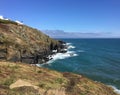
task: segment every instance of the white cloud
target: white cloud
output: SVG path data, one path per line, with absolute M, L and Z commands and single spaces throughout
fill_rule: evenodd
M 0 17 L 0 19 L 6 20 L 10 20 L 8 18 L 4 18 L 1 14 Z
M 17 22 L 19 24 L 24 24 L 21 22 L 16 20 L 15 22 Z
M 0 19 L 4 19 L 4 17 L 0 15 Z

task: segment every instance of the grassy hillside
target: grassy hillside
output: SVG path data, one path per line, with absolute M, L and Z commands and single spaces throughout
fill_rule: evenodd
M 33 60 L 35 56 L 39 56 L 41 59 L 39 60 L 42 60 L 41 56 L 44 56 L 50 53 L 51 53 L 52 49 L 59 49 L 61 43 L 59 41 L 55 40 L 44 34 L 40 31 L 38 30 L 25 25 L 19 24 L 13 21 L 5 20 L 0 19 L 0 56 L 1 60 L 3 58 L 10 61 L 21 61 L 29 63 Z M 27 60 L 28 59 L 30 60 Z
M 91 80 L 84 77 L 85 76 L 64 72 L 66 73 L 61 73 L 47 69 L 29 65 L 27 64 L 18 63 L 4 62 L 0 62 L 0 95 L 117 95 L 117 94 L 113 92 L 112 88 L 108 87 L 101 83 L 95 82 Z

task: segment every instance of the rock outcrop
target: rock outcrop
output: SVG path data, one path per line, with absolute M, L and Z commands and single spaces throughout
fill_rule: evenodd
M 13 21 L 0 19 L 0 59 L 2 59 L 10 61 L 18 61 L 28 63 L 42 63 L 50 59 L 47 59 L 47 56 L 52 53 L 52 50 L 57 50 L 59 53 L 63 47 L 64 48 L 62 44 L 64 42 L 55 40 L 44 34 L 40 31 L 38 30 L 19 23 Z

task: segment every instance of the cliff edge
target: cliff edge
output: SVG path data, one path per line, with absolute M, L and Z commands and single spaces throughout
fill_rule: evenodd
M 62 43 L 63 42 L 55 40 L 44 34 L 40 31 L 31 27 L 24 25 L 20 23 L 15 22 L 10 20 L 6 20 L 0 19 L 0 59 L 2 59 L 10 61 L 18 61 L 28 63 L 42 63 L 48 60 L 47 57 L 49 55 L 52 53 L 52 50 L 57 50 L 58 52 L 63 48 Z

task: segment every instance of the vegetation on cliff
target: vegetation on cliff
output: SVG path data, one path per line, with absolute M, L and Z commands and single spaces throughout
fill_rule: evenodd
M 22 24 L 20 24 L 10 20 L 4 20 L 0 19 L 0 57 L 1 59 L 5 59 L 11 61 L 20 61 L 30 63 L 35 61 L 34 59 L 38 60 L 37 61 L 36 63 L 42 63 L 41 60 L 46 61 L 44 60 L 43 60 L 45 56 L 50 54 L 51 53 L 53 49 L 57 49 L 59 52 L 59 50 L 61 47 L 61 43 L 59 41 L 55 40 L 44 34 L 40 31 L 36 29 L 32 28 Z

